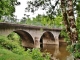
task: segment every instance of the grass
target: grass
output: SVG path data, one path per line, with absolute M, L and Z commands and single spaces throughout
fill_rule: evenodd
M 3 49 L 0 48 L 0 60 L 32 60 L 32 58 L 28 56 L 20 55 L 16 54 L 9 50 L 5 49 L 1 48 Z

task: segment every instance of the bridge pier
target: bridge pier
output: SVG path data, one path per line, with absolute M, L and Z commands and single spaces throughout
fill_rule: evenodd
M 55 44 L 58 44 L 59 46 L 59 39 L 57 35 L 55 38 Z
M 40 48 L 40 41 L 39 43 L 40 39 L 39 37 L 35 37 L 34 39 L 35 43 L 34 44 L 34 48 Z

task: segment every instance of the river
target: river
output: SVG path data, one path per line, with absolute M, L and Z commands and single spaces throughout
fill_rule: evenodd
M 67 57 L 71 54 L 66 50 L 67 44 L 65 43 L 61 43 L 58 45 L 56 45 L 52 44 L 54 45 L 48 44 L 47 45 L 45 44 L 43 45 L 42 52 L 46 52 L 45 53 L 47 52 L 51 54 L 51 59 L 54 60 L 68 60 Z

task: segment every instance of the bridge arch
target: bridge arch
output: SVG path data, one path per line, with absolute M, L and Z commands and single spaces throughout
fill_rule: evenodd
M 16 31 L 12 31 L 18 34 L 20 36 L 21 40 L 21 45 L 26 48 L 33 48 L 34 46 L 34 41 L 31 35 L 27 32 L 23 30 L 14 30 Z
M 49 31 L 47 31 L 43 33 L 40 39 L 40 47 L 43 47 L 43 44 L 53 44 L 53 43 L 55 40 L 54 35 Z

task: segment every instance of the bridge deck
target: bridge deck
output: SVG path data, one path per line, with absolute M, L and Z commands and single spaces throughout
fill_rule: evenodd
M 28 29 L 32 29 L 36 30 L 34 29 L 40 30 L 40 29 L 45 30 L 49 30 L 52 31 L 50 30 L 55 31 L 61 31 L 63 29 L 57 28 L 51 28 L 39 26 L 32 26 L 24 24 L 18 24 L 10 23 L 6 23 L 2 22 L 1 24 L 0 22 L 0 29 L 4 29 L 11 28 L 17 28 Z

